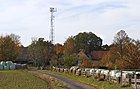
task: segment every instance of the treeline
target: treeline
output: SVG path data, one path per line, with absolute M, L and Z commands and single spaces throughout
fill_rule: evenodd
M 130 38 L 124 30 L 120 30 L 115 36 L 112 44 L 108 46 L 109 45 L 102 45 L 102 39 L 91 32 L 86 32 L 80 33 L 74 36 L 69 37 L 64 43 L 63 45 L 58 43 L 57 44 L 53 44 L 49 41 L 45 41 L 44 38 L 41 38 L 32 40 L 32 42 L 28 47 L 28 61 L 32 61 L 34 66 L 49 66 L 70 67 L 76 65 L 78 65 L 82 67 L 93 67 L 102 66 L 107 67 L 111 69 L 134 68 L 140 68 L 140 62 L 139 64 L 140 58 L 140 41 Z M 0 60 L 15 60 L 18 55 L 20 49 L 22 45 L 20 43 L 20 37 L 16 35 L 12 34 L 11 35 L 3 36 L 0 37 Z M 92 54 L 97 52 L 100 51 L 104 54 L 99 56 L 101 56 L 95 63 L 95 59 L 91 56 L 100 55 L 98 54 Z
M 122 30 L 115 35 L 113 43 L 109 46 L 111 46 L 109 52 L 108 50 L 102 58 L 101 63 L 101 65 L 103 65 L 113 69 L 135 69 L 140 68 L 140 40 L 135 40 L 129 37 L 125 31 Z
M 64 43 L 64 45 L 57 43 L 59 44 L 55 44 L 55 45 L 48 41 L 46 41 L 42 38 L 37 39 L 32 41 L 31 45 L 28 46 L 29 51 L 28 51 L 29 56 L 29 60 L 33 60 L 35 65 L 38 66 L 43 66 L 47 65 L 63 67 L 70 67 L 76 65 L 77 65 L 78 61 L 80 61 L 82 63 L 87 62 L 87 64 L 82 65 L 85 66 L 91 66 L 91 63 L 90 65 L 86 65 L 89 64 L 89 60 L 88 62 L 84 56 L 83 58 L 79 55 L 78 55 L 80 52 L 80 50 L 83 50 L 86 55 L 90 55 L 90 53 L 94 50 L 104 50 L 108 49 L 106 47 L 108 46 L 102 46 L 102 39 L 91 32 L 88 33 L 86 32 L 83 33 L 79 33 L 78 35 L 69 37 Z

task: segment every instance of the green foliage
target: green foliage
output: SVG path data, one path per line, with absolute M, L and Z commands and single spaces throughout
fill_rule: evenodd
M 81 49 L 85 50 L 88 54 L 89 53 L 94 50 L 102 50 L 102 43 L 102 39 L 94 34 L 95 33 L 89 32 L 90 33 L 84 32 L 83 33 L 79 33 L 79 34 L 73 37 L 70 37 L 65 41 L 64 46 L 64 53 L 71 54 L 75 53 L 79 51 Z M 106 46 L 103 47 L 105 49 Z
M 28 52 L 29 56 L 29 59 L 33 61 L 36 66 L 43 66 L 48 63 L 49 63 L 51 53 L 53 49 L 50 48 L 53 47 L 51 43 L 51 42 L 46 41 L 48 42 L 44 41 L 44 38 L 40 38 L 37 40 L 32 41 L 32 43 L 29 47 L 28 51 L 29 53 Z
M 85 32 L 83 33 L 79 33 L 78 35 L 74 36 L 74 39 L 77 51 L 78 51 L 81 49 L 87 50 L 85 51 L 89 53 L 92 51 L 95 50 L 101 50 L 102 43 L 102 39 L 99 37 L 97 37 L 94 33 L 90 32 L 89 33 Z
M 87 33 L 88 32 L 82 32 L 84 33 L 79 33 L 79 34 L 73 37 L 69 37 L 65 42 L 64 45 L 63 58 L 62 56 L 61 60 L 66 61 L 71 61 L 73 60 L 69 58 L 71 58 L 71 55 L 76 54 L 82 49 L 83 51 L 84 49 L 86 53 L 90 55 L 90 53 L 94 50 L 105 50 L 109 49 L 107 48 L 108 46 L 106 45 L 102 47 L 102 40 L 101 38 L 96 36 L 95 34 L 91 32 Z M 81 61 L 83 62 L 83 66 L 89 66 L 90 63 L 84 59 Z M 68 63 L 64 63 L 62 64 L 66 64 Z
M 76 63 L 78 60 L 78 58 L 76 54 L 70 54 L 72 55 L 65 54 L 59 59 L 58 64 L 59 62 L 60 66 L 66 67 L 64 68 L 70 68 L 72 66 L 76 65 Z

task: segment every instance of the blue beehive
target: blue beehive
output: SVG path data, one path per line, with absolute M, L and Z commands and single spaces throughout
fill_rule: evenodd
M 16 63 L 12 63 L 14 64 L 10 65 L 10 70 L 15 70 Z
M 0 70 L 3 70 L 3 66 L 0 62 Z

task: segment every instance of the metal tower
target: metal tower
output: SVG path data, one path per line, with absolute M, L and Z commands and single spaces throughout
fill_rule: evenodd
M 50 10 L 51 14 L 51 20 L 50 25 L 51 23 L 51 27 L 50 32 L 51 30 L 50 39 L 51 43 L 54 44 L 54 22 L 53 22 L 55 17 L 53 13 L 57 11 L 57 9 L 56 8 L 52 8 L 51 6 Z

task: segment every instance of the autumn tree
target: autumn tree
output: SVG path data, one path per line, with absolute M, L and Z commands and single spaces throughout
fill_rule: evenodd
M 63 45 L 62 45 L 58 43 L 54 46 L 54 49 L 55 53 L 59 56 L 61 56 L 63 53 L 64 48 Z
M 61 54 L 64 54 L 60 56 L 59 57 L 58 62 L 58 66 L 65 67 L 70 67 L 76 64 L 77 58 L 77 56 L 75 52 L 76 52 L 75 49 L 75 45 L 73 37 L 70 37 L 64 42 L 63 51 L 61 46 Z
M 0 60 L 4 60 L 5 61 L 10 60 L 11 61 L 15 60 L 19 53 L 21 44 L 20 43 L 20 36 L 13 34 L 9 34 L 11 35 L 1 36 L 0 37 Z
M 84 50 L 80 50 L 80 52 L 78 54 L 79 61 L 82 63 L 78 65 L 81 67 L 91 67 L 92 65 L 92 61 L 90 57 L 86 54 Z
M 86 52 L 89 56 L 91 52 L 91 51 L 96 50 L 100 50 L 102 49 L 102 39 L 94 34 L 95 33 L 89 32 L 82 32 L 84 33 L 80 33 L 75 36 L 72 36 L 67 39 L 64 44 L 64 48 L 63 53 L 64 56 L 62 56 L 66 58 L 64 59 L 68 58 L 68 55 L 70 59 L 72 55 L 75 54 L 76 54 L 77 57 L 78 55 L 78 54 L 81 49 L 85 50 L 85 54 Z M 90 62 L 89 64 L 89 61 L 83 59 L 82 61 L 84 66 L 89 66 Z M 104 49 L 105 50 L 107 46 L 106 46 L 103 47 Z M 79 60 L 78 58 L 77 62 Z M 61 59 L 62 61 L 62 58 Z
M 125 66 L 125 62 L 126 58 L 125 60 L 126 50 L 127 52 L 126 44 L 131 43 L 131 40 L 125 32 L 126 31 L 122 30 L 120 31 L 115 35 L 113 44 L 112 45 L 108 53 L 107 52 L 107 56 L 104 56 L 103 61 L 104 59 L 104 64 L 106 60 L 107 61 L 109 62 L 105 65 L 109 65 L 107 66 L 110 67 L 114 69 L 119 68 L 124 68 Z
M 51 56 L 50 65 L 53 66 L 58 66 L 59 62 L 59 58 L 61 58 L 62 57 L 64 48 L 62 44 L 56 43 L 58 44 L 55 44 L 54 48 L 54 52 L 50 54 L 53 56 Z
M 69 37 L 65 42 L 64 44 L 64 48 L 63 53 L 69 55 L 75 53 L 76 53 L 76 46 L 75 41 L 73 37 Z
M 126 45 L 126 49 L 127 49 L 125 57 L 124 56 L 125 60 L 124 58 L 125 63 L 123 64 L 125 64 L 125 68 L 131 68 L 135 69 L 140 68 L 140 41 L 138 40 L 135 41 L 134 39 L 131 43 L 127 44 Z
M 125 32 L 126 31 L 123 30 L 119 31 L 116 35 L 114 39 L 114 41 L 109 51 L 104 56 L 102 60 L 103 65 L 105 65 L 110 68 L 117 69 L 115 68 L 119 69 L 126 68 L 128 69 L 133 68 L 140 68 L 140 65 L 139 67 L 140 63 L 137 61 L 140 61 L 140 42 L 138 41 L 133 40 L 130 38 L 128 36 Z
M 117 67 L 117 61 L 120 61 L 118 59 L 120 55 L 117 53 L 116 54 L 117 47 L 116 49 L 115 45 L 111 45 L 110 50 L 106 52 L 105 53 L 102 58 L 101 63 L 102 66 L 105 66 L 109 68 L 110 69 L 116 69 Z

